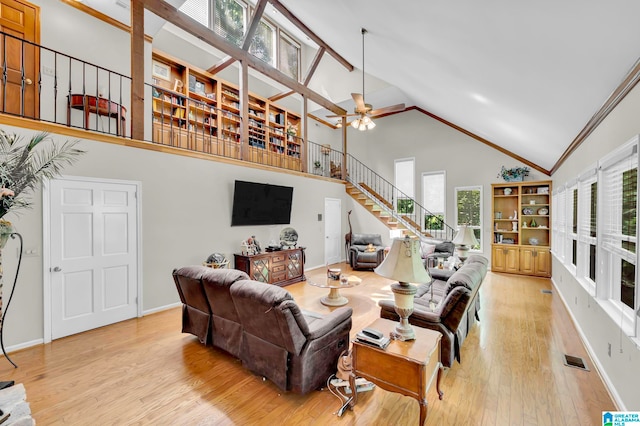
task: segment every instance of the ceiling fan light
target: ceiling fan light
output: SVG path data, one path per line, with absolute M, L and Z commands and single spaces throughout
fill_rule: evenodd
M 352 127 L 356 129 L 358 128 L 360 124 L 360 120 L 359 119 L 355 119 L 357 120 L 354 120 L 351 124 Z
M 338 121 L 335 126 L 337 127 L 335 128 L 341 128 L 342 126 L 342 121 Z
M 368 125 L 367 123 L 367 126 L 366 126 L 368 130 L 372 130 L 376 125 L 372 120 L 368 120 L 370 121 Z
M 359 131 L 363 131 L 367 130 L 367 125 L 365 124 L 361 121 L 360 126 L 359 124 L 358 129 Z
M 361 120 L 363 124 L 367 125 L 372 122 L 370 118 L 371 117 L 365 116 L 363 116 Z

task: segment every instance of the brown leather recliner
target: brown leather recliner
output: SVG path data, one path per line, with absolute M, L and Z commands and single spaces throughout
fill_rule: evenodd
M 380 234 L 355 234 L 354 232 L 349 250 L 349 260 L 350 266 L 354 269 L 373 269 L 380 265 L 384 259 L 384 245 L 383 247 Z
M 196 335 L 201 342 L 211 344 L 239 358 L 246 368 L 271 380 L 281 389 L 303 394 L 324 385 L 328 377 L 335 373 L 339 356 L 348 347 L 351 324 L 352 309 L 348 307 L 337 308 L 327 316 L 300 310 L 289 292 L 277 286 L 250 280 L 244 272 L 225 269 L 213 269 L 201 266 L 190 266 L 174 270 L 173 275 L 183 306 L 183 332 Z

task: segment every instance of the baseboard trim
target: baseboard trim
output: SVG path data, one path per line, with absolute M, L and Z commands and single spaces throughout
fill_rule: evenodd
M 44 344 L 44 339 L 40 338 L 42 339 L 36 339 L 31 341 L 20 343 L 15 345 L 9 346 L 5 348 L 7 353 L 9 353 L 23 349 L 39 345 Z
M 160 312 L 178 307 L 182 306 L 182 302 L 178 302 L 171 304 L 162 306 L 155 308 L 143 311 L 143 316 L 155 313 Z
M 581 327 L 575 317 L 570 307 L 552 276 L 551 280 L 552 284 L 555 289 L 555 294 L 559 295 L 562 302 L 570 316 L 575 327 L 579 334 L 580 338 L 588 353 L 590 358 L 594 364 L 595 369 L 604 382 L 610 395 L 617 407 L 618 411 L 627 411 L 627 410 L 615 387 L 609 378 L 603 366 L 596 355 Z

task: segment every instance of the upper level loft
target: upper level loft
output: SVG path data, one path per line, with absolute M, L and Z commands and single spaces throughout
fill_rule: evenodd
M 130 114 L 132 103 L 132 82 L 131 77 L 25 40 L 0 31 L 0 43 L 5 53 L 0 61 L 3 65 L 3 79 L 0 85 L 0 112 L 10 115 L 130 139 L 133 125 L 144 127 L 144 142 L 188 151 L 338 179 L 342 178 L 343 153 L 325 144 L 319 144 L 302 138 L 304 121 L 298 112 L 287 109 L 256 94 L 249 92 L 247 114 L 243 114 L 242 99 L 239 86 L 165 54 L 154 52 L 152 57 L 151 84 L 144 83 L 144 121 L 131 122 Z

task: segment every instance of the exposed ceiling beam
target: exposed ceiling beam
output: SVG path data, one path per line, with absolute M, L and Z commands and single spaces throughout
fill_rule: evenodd
M 309 83 L 322 57 L 326 50 L 324 47 L 320 47 L 316 53 L 316 55 L 308 70 L 303 82 L 304 86 L 308 86 Z M 273 102 L 291 95 L 296 92 L 290 91 L 286 91 L 272 96 L 268 99 Z
M 277 0 L 269 0 L 273 7 L 280 12 L 280 13 L 297 27 L 320 47 L 324 47 L 328 53 L 349 71 L 353 71 L 354 67 L 344 58 L 336 52 L 312 31 L 283 5 Z
M 600 124 L 636 85 L 640 80 L 640 58 L 627 74 L 623 80 L 589 121 L 576 137 L 551 169 L 552 175 L 564 162 Z
M 259 0 L 254 11 L 250 25 L 244 37 L 242 49 L 247 51 L 250 46 L 252 40 L 265 8 L 269 0 Z M 230 56 L 226 56 L 217 63 L 210 67 L 207 71 L 212 74 L 216 74 L 235 62 L 235 59 Z
M 307 73 L 304 79 L 303 84 L 307 87 L 309 83 L 320 62 L 320 61 L 326 50 L 324 46 L 320 46 L 310 66 L 307 71 Z
M 282 92 L 278 94 L 272 96 L 268 98 L 270 101 L 274 102 L 281 99 L 289 96 L 294 94 L 296 92 L 292 91 L 285 91 L 287 92 Z
M 222 59 L 207 70 L 207 72 L 208 72 L 215 75 L 235 62 L 236 60 L 230 56 L 226 56 L 226 57 Z
M 184 14 L 168 3 L 163 0 L 145 0 L 145 8 L 156 15 L 209 44 L 215 48 L 222 51 L 240 61 L 245 61 L 247 65 L 268 77 L 307 97 L 312 101 L 338 115 L 347 113 L 344 109 L 318 94 L 297 81 L 278 70 L 216 34 L 211 30 Z
M 265 8 L 269 0 L 259 0 L 255 7 L 251 22 L 247 31 L 245 34 L 242 49 L 248 51 L 252 40 L 254 36 L 263 14 Z

